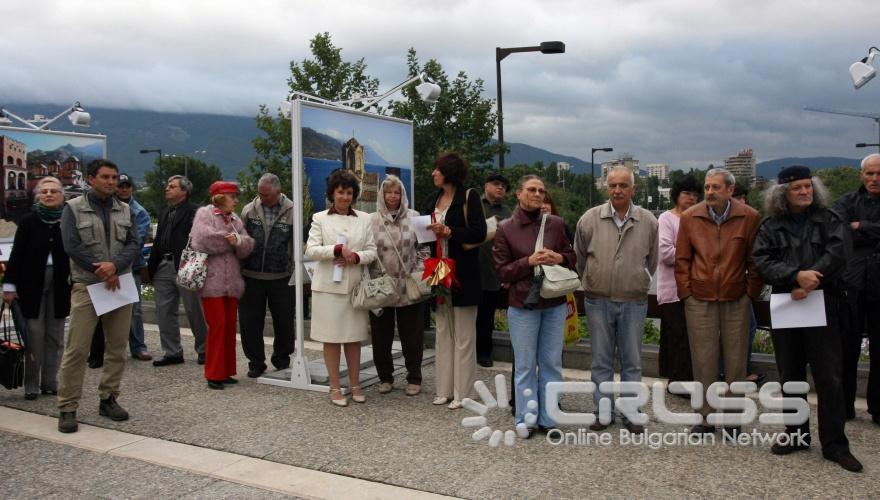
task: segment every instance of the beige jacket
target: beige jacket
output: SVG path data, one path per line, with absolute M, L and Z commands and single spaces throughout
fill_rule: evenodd
M 371 227 L 369 214 L 355 210 L 356 216 L 330 215 L 327 210 L 314 214 L 305 251 L 306 258 L 317 262 L 311 285 L 312 291 L 342 294 L 349 294 L 361 280 L 362 268 L 376 260 L 377 256 L 376 247 Z M 357 253 L 360 260 L 358 265 L 345 266 L 341 282 L 333 282 L 334 258 L 334 249 L 339 234 L 345 235 L 347 239 L 346 247 Z
M 578 221 L 575 237 L 575 248 L 578 269 L 586 297 L 609 299 L 616 302 L 646 300 L 651 278 L 656 269 L 658 261 L 658 222 L 651 212 L 640 207 L 633 205 L 628 219 L 619 232 L 613 217 L 611 203 L 606 203 L 588 210 Z

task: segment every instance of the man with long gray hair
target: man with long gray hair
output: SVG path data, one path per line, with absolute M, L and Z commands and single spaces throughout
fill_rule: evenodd
M 793 301 L 805 300 L 810 294 L 822 294 L 827 326 L 791 328 L 774 328 L 771 333 L 781 383 L 807 381 L 806 367 L 809 363 L 818 399 L 818 424 L 823 456 L 851 472 L 860 472 L 863 466 L 850 452 L 845 431 L 845 413 L 842 381 L 841 346 L 837 315 L 838 302 L 843 296 L 842 276 L 846 262 L 847 233 L 845 224 L 839 215 L 828 208 L 828 195 L 819 179 L 811 178 L 809 167 L 791 166 L 778 173 L 778 182 L 765 192 L 765 209 L 768 216 L 761 224 L 752 252 L 760 277 L 771 286 L 774 294 L 789 294 Z M 772 454 L 785 455 L 810 448 L 810 428 L 808 419 L 800 425 L 789 425 L 785 428 L 788 436 L 772 446 Z
M 880 315 L 876 311 L 880 310 L 880 289 L 876 286 L 880 281 L 880 154 L 875 153 L 863 158 L 860 175 L 863 185 L 856 191 L 843 195 L 833 207 L 849 226 L 852 238 L 852 255 L 848 262 L 844 277 L 846 296 L 841 308 L 841 336 L 843 344 L 843 381 L 847 419 L 855 419 L 855 403 L 857 380 L 857 370 L 862 344 L 862 338 L 866 328 L 869 339 L 870 369 L 867 390 L 867 404 L 874 423 L 880 425 Z
M 247 233 L 255 239 L 254 251 L 242 263 L 242 273 L 245 283 L 245 290 L 239 302 L 239 318 L 243 351 L 249 361 L 248 377 L 257 378 L 267 369 L 263 334 L 267 305 L 272 317 L 274 341 L 271 362 L 277 370 L 287 369 L 290 363 L 290 357 L 294 350 L 293 310 L 295 302 L 294 288 L 288 284 L 292 273 L 293 251 L 293 202 L 281 193 L 281 182 L 275 174 L 264 173 L 257 184 L 258 197 L 244 207 L 241 214 Z

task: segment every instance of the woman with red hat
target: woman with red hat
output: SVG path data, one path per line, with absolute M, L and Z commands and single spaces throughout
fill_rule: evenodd
M 194 217 L 191 234 L 191 246 L 194 250 L 207 253 L 207 277 L 201 293 L 203 309 L 208 328 L 206 348 L 205 376 L 210 389 L 224 389 L 225 384 L 234 384 L 238 382 L 233 376 L 236 372 L 236 328 L 238 300 L 244 291 L 244 283 L 240 274 L 239 260 L 246 258 L 253 251 L 254 241 L 246 232 L 242 221 L 233 211 L 238 200 L 239 191 L 236 182 L 216 181 L 210 187 L 211 204 L 200 208 Z

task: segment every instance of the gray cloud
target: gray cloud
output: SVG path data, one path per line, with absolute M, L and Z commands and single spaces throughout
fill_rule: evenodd
M 666 162 L 683 167 L 716 163 L 743 147 L 753 147 L 759 159 L 815 155 L 858 156 L 854 142 L 874 142 L 878 135 L 870 120 L 804 112 L 803 105 L 870 111 L 880 110 L 880 81 L 855 91 L 848 79 L 847 66 L 877 43 L 876 26 L 880 5 L 870 1 L 840 0 L 836 2 L 767 0 L 718 1 L 654 0 L 441 2 L 386 0 L 366 2 L 330 1 L 178 2 L 163 0 L 146 3 L 74 0 L 41 1 L 9 0 L 0 5 L 5 30 L 0 52 L 4 73 L 0 102 L 36 102 L 67 104 L 76 99 L 94 106 L 254 115 L 259 104 L 276 105 L 285 96 L 289 62 L 309 57 L 308 42 L 315 33 L 328 30 L 348 61 L 364 57 L 370 72 L 388 88 L 404 79 L 406 50 L 415 46 L 422 62 L 435 57 L 453 77 L 460 69 L 485 81 L 487 97 L 495 97 L 494 48 L 535 44 L 542 40 L 563 39 L 568 47 L 566 55 L 514 54 L 502 62 L 506 139 L 586 158 L 591 146 L 612 146 L 648 162 Z

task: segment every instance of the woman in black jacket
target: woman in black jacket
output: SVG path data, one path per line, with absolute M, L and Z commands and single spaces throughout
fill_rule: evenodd
M 37 200 L 33 211 L 22 218 L 15 235 L 13 247 L 3 280 L 3 299 L 7 304 L 18 298 L 23 315 L 27 318 L 28 336 L 26 340 L 25 386 L 25 399 L 34 400 L 40 390 L 45 394 L 57 395 L 57 374 L 64 345 L 64 324 L 70 308 L 69 259 L 63 248 L 59 223 L 64 203 L 63 187 L 59 180 L 53 177 L 45 177 L 38 182 L 35 191 Z
M 465 189 L 463 183 L 468 173 L 468 164 L 458 153 L 446 153 L 436 159 L 432 178 L 438 190 L 427 199 L 423 214 L 434 216 L 434 223 L 428 227 L 437 235 L 443 257 L 455 260 L 455 270 L 460 286 L 452 288 L 451 301 L 438 298 L 435 320 L 436 324 L 435 397 L 433 404 L 440 405 L 448 404 L 449 409 L 461 408 L 461 400 L 468 396 L 473 387 L 476 369 L 475 341 L 477 308 L 482 298 L 478 248 L 465 249 L 462 244 L 478 244 L 484 241 L 487 231 L 480 196 L 476 191 Z M 432 246 L 432 255 L 437 257 L 437 244 Z

